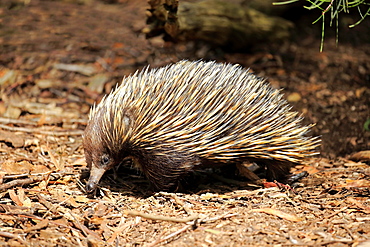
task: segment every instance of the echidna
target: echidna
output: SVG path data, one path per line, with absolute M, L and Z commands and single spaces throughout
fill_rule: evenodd
M 318 138 L 305 136 L 311 126 L 301 126 L 302 117 L 293 112 L 278 90 L 273 88 L 264 80 L 252 74 L 238 65 L 199 61 L 193 62 L 182 61 L 157 69 L 146 69 L 124 78 L 122 84 L 107 96 L 96 106 L 92 107 L 83 139 L 86 161 L 91 170 L 86 187 L 87 192 L 93 192 L 105 172 L 127 159 L 131 159 L 134 165 L 143 172 L 155 190 L 172 190 L 181 176 L 204 165 L 229 164 L 240 164 L 244 162 L 255 162 L 265 165 L 270 179 L 277 179 L 287 174 L 292 164 L 298 163 L 305 157 L 317 154 L 316 148 L 319 144 Z

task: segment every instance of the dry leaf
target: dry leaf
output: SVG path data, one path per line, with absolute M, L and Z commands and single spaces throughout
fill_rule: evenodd
M 346 179 L 345 182 L 345 183 L 338 185 L 332 188 L 338 189 L 339 188 L 344 188 L 348 189 L 353 188 L 369 188 L 370 186 L 370 181 L 368 180 L 363 179 L 357 180 Z
M 361 151 L 353 154 L 348 158 L 355 161 L 370 161 L 370 150 L 364 150 L 366 151 Z
M 91 224 L 98 225 L 100 226 L 104 221 L 106 219 L 102 217 L 95 217 L 90 220 Z
M 46 173 L 50 172 L 50 170 L 47 166 L 43 165 L 33 165 L 32 170 L 31 168 L 31 173 L 34 174 Z
M 3 141 L 9 143 L 14 147 L 16 148 L 23 147 L 25 143 L 25 141 L 23 137 L 25 135 L 21 136 L 19 135 L 14 133 L 14 132 L 0 130 L 0 141 Z
M 46 151 L 47 151 L 48 155 L 49 156 L 52 163 L 56 169 L 58 171 L 62 170 L 64 168 L 56 158 L 52 152 L 51 151 L 49 147 L 50 146 L 45 145 L 41 145 L 41 150 Z
M 38 184 L 39 189 L 42 190 L 46 190 L 47 188 L 48 182 L 45 180 L 44 180 L 39 183 Z
M 357 207 L 364 211 L 365 213 L 370 214 L 370 208 L 369 206 L 365 206 L 365 205 L 355 198 L 354 198 L 348 197 L 350 198 L 346 198 L 346 200 L 348 203 L 352 203 L 353 204 Z
M 289 94 L 287 98 L 288 101 L 291 102 L 296 102 L 300 101 L 302 97 L 301 96 L 299 93 L 295 92 L 294 92 L 290 94 Z
M 209 232 L 215 234 L 221 234 L 222 232 L 218 230 L 210 229 L 204 229 L 204 231 Z
M 107 243 L 112 244 L 113 244 L 119 234 L 120 234 L 126 229 L 130 226 L 130 223 L 126 224 L 124 224 L 120 226 L 116 229 L 114 231 L 111 237 L 107 241 Z
M 106 83 L 110 78 L 108 75 L 104 74 L 98 74 L 90 78 L 89 82 L 88 87 L 91 91 L 96 92 L 100 94 L 103 92 L 104 86 Z
M 56 69 L 69 71 L 74 72 L 75 72 L 88 76 L 90 76 L 96 73 L 97 69 L 96 70 L 96 66 L 92 65 L 76 64 L 67 64 L 57 63 L 52 66 Z
M 7 160 L 0 165 L 0 170 L 4 172 L 9 175 L 20 174 L 29 174 L 33 166 L 30 162 L 27 161 L 15 162 L 12 160 Z
M 66 201 L 69 203 L 74 207 L 76 208 L 82 205 L 80 205 L 80 204 L 75 201 L 73 197 L 71 197 Z
M 17 191 L 18 193 L 17 194 L 20 200 L 21 202 L 22 200 L 22 204 L 24 202 L 25 198 L 26 198 L 25 193 L 23 188 L 19 188 Z
M 16 194 L 14 190 L 9 190 L 8 192 L 10 197 L 14 203 L 18 206 L 23 206 L 23 203 L 22 202 L 19 198 L 17 194 Z
M 302 169 L 302 171 L 305 171 L 309 174 L 314 174 L 319 172 L 320 171 L 316 168 L 312 166 L 304 166 Z
M 23 230 L 25 233 L 30 232 L 32 231 L 41 229 L 47 227 L 49 223 L 49 220 L 47 219 L 45 219 L 41 221 L 34 226 L 28 228 Z
M 16 79 L 18 75 L 18 72 L 14 70 L 11 70 L 2 68 L 0 71 L 0 84 L 3 88 L 4 87 L 8 85 L 12 85 L 11 84 L 15 83 Z
M 4 177 L 7 173 L 4 171 L 0 170 L 0 184 L 3 184 L 3 179 Z
M 206 194 L 202 194 L 201 196 L 202 200 L 208 200 L 213 198 L 217 198 L 219 196 L 217 194 L 207 193 Z
M 85 158 L 83 157 L 84 158 L 79 158 L 72 163 L 71 165 L 72 167 L 79 166 L 86 166 L 87 164 Z
M 298 222 L 303 220 L 294 215 L 286 213 L 282 211 L 276 209 L 270 208 L 262 208 L 260 209 L 252 209 L 251 212 L 260 212 L 269 214 L 274 215 L 279 217 L 290 221 L 297 222 Z
M 23 206 L 26 207 L 30 208 L 34 205 L 33 204 L 30 198 L 26 197 L 23 201 Z
M 90 201 L 90 199 L 85 196 L 77 196 L 74 198 L 76 202 L 86 203 Z

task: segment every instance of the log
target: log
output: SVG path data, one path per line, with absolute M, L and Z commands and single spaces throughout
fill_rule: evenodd
M 269 16 L 255 9 L 225 0 L 177 1 L 179 0 L 148 0 L 150 7 L 147 13 L 147 17 L 148 29 L 145 31 L 148 38 L 164 34 L 164 39 L 176 42 L 180 41 L 199 40 L 204 41 L 214 46 L 222 47 L 229 50 L 244 50 L 256 44 L 274 42 L 288 38 L 293 24 L 285 19 L 275 16 Z

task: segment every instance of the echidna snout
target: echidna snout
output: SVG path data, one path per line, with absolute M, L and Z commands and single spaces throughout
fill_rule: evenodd
M 99 168 L 93 165 L 90 171 L 90 176 L 85 188 L 87 193 L 91 193 L 95 191 L 99 182 L 101 178 L 104 174 L 106 170 L 103 168 Z
M 282 97 L 279 90 L 273 88 L 266 82 L 237 65 L 198 61 L 194 62 L 182 61 L 162 68 L 154 69 L 147 68 L 123 79 L 122 84 L 91 109 L 88 122 L 83 139 L 86 161 L 92 172 L 86 187 L 87 192 L 93 192 L 104 172 L 114 167 L 129 157 L 134 161 L 135 167 L 141 170 L 156 190 L 171 190 L 178 182 L 180 177 L 206 164 L 212 166 L 216 164 L 231 165 L 255 162 L 266 167 L 266 173 L 269 179 L 278 179 L 285 176 L 293 164 L 300 163 L 304 158 L 317 154 L 319 138 L 306 136 L 312 126 L 302 126 L 302 118 L 296 112 L 292 112 L 290 106 Z

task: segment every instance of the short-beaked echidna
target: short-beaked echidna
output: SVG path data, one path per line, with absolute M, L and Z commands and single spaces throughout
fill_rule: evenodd
M 269 84 L 238 65 L 199 61 L 193 62 L 181 61 L 158 69 L 146 69 L 124 78 L 122 84 L 107 96 L 96 106 L 92 107 L 83 139 L 86 161 L 91 170 L 86 187 L 87 192 L 94 191 L 104 173 L 127 159 L 131 159 L 134 165 L 143 172 L 155 190 L 169 190 L 176 186 L 181 176 L 203 165 L 228 164 L 239 164 L 245 162 L 256 162 L 266 166 L 268 176 L 273 180 L 287 174 L 292 164 L 298 163 L 305 157 L 317 154 L 316 148 L 319 144 L 319 139 L 305 136 L 311 126 L 303 126 L 301 117 L 291 109 L 279 90 L 273 88 Z

